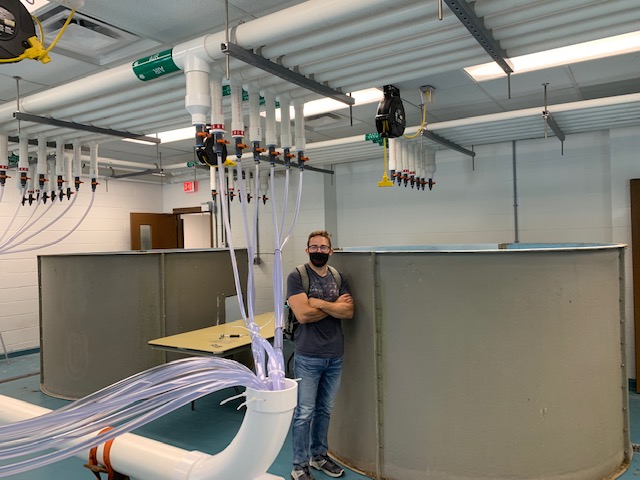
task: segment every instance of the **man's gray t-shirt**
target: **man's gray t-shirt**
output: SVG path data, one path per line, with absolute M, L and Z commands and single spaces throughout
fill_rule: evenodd
M 342 357 L 344 350 L 344 344 L 341 320 L 328 316 L 319 321 L 305 324 L 299 324 L 294 337 L 295 353 L 326 358 Z M 336 281 L 329 271 L 325 277 L 319 276 L 315 271 L 305 265 L 309 280 L 309 292 L 305 292 L 300 274 L 297 269 L 290 273 L 287 280 L 287 297 L 301 293 L 307 293 L 308 298 L 317 298 L 325 301 L 334 302 L 341 294 L 350 293 L 346 279 L 341 275 L 341 286 L 339 290 Z

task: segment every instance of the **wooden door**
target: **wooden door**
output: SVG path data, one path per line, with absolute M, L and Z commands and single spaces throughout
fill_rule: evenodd
M 164 249 L 183 248 L 181 223 L 179 215 L 171 214 L 141 213 L 130 213 L 131 250 Z

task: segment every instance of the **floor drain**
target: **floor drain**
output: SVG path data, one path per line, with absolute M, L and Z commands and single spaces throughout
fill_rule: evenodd
M 633 452 L 638 453 L 640 453 L 640 444 L 632 444 L 632 448 Z

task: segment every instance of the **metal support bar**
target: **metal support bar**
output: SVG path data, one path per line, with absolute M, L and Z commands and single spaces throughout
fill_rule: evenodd
M 551 113 L 545 110 L 543 114 L 546 119 L 548 125 L 554 133 L 557 138 L 562 142 L 565 140 L 565 135 L 555 120 L 552 116 Z
M 222 52 L 233 57 L 294 84 L 349 105 L 353 105 L 355 101 L 352 97 L 337 91 L 327 86 L 314 81 L 302 75 L 239 46 L 231 42 L 221 44 Z
M 146 175 L 159 174 L 159 176 L 164 176 L 164 172 L 160 169 L 156 168 L 154 169 L 149 169 L 137 172 L 134 172 L 114 175 L 114 174 L 110 175 L 109 178 L 114 179 L 121 179 L 140 176 Z
M 476 153 L 472 151 L 458 145 L 434 133 L 424 129 L 422 131 L 422 135 L 428 139 L 440 144 L 448 148 L 459 152 L 474 158 Z
M 117 137 L 134 139 L 157 144 L 162 141 L 158 138 L 122 131 L 98 127 L 71 122 L 63 121 L 51 118 L 19 112 L 14 112 L 14 117 L 19 120 L 50 125 L 69 129 L 85 131 L 105 135 L 109 135 Z
M 508 54 L 500 47 L 499 43 L 493 37 L 490 31 L 485 27 L 482 19 L 478 17 L 470 4 L 465 0 L 444 0 L 455 15 L 459 18 L 462 23 L 491 57 L 503 70 L 508 75 L 513 72 L 513 68 L 506 59 Z

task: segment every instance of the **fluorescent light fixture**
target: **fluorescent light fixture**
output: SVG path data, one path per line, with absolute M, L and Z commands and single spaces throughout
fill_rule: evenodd
M 148 136 L 155 137 L 160 139 L 162 144 L 183 140 L 191 138 L 194 139 L 195 137 L 195 128 L 196 127 L 192 126 L 182 128 L 169 131 L 154 133 L 156 134 L 148 134 Z M 127 141 L 135 143 L 140 143 L 146 145 L 156 145 L 142 140 L 130 139 L 123 139 L 123 141 Z
M 509 59 L 513 67 L 513 75 L 542 69 L 601 58 L 640 51 L 640 31 L 634 32 L 549 50 L 521 56 Z M 463 69 L 478 82 L 490 80 L 506 76 L 505 72 L 494 62 L 483 64 Z
M 323 98 L 317 100 L 311 101 L 304 104 L 304 116 L 310 116 L 317 115 L 350 107 L 346 104 L 329 98 Z M 368 89 L 350 93 L 355 100 L 354 106 L 362 105 L 379 102 L 383 98 L 383 94 L 381 90 L 376 88 Z M 295 119 L 294 107 L 291 105 L 290 112 L 291 119 Z M 280 122 L 280 109 L 276 109 L 276 120 Z M 264 117 L 266 114 L 263 110 L 260 114 Z

